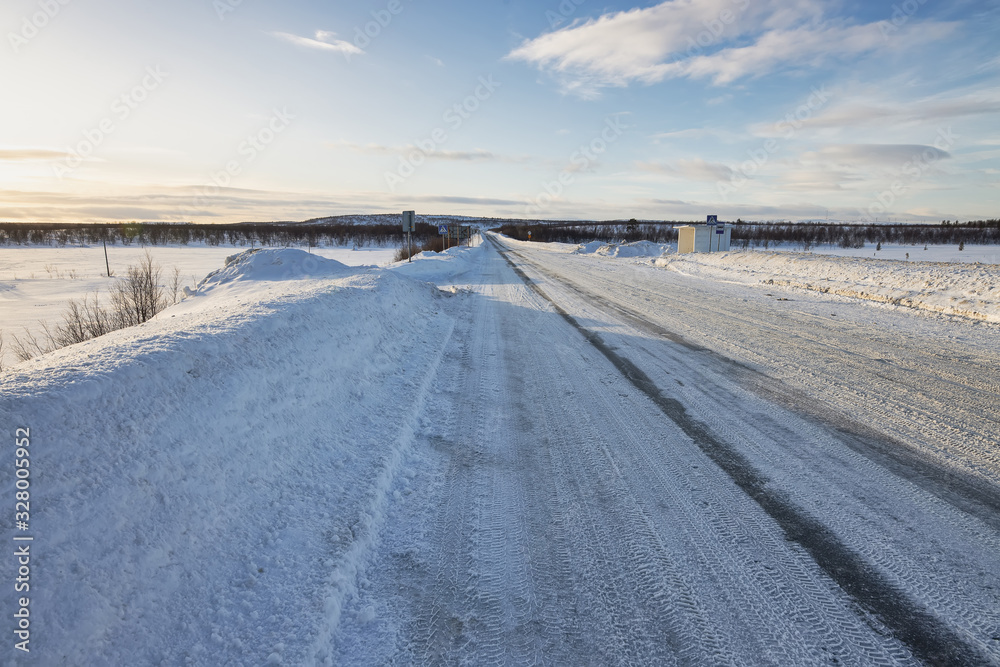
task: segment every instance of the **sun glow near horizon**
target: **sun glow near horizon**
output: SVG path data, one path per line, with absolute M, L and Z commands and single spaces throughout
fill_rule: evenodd
M 355 212 L 392 212 L 415 206 L 433 213 L 542 218 L 695 218 L 710 210 L 729 218 L 844 219 L 965 219 L 996 216 L 1000 167 L 1000 61 L 991 45 L 1000 20 L 998 7 L 977 1 L 945 7 L 924 3 L 854 8 L 809 1 L 788 8 L 784 3 L 720 0 L 592 7 L 579 1 L 540 5 L 518 0 L 482 7 L 443 2 L 423 6 L 404 0 L 331 6 L 297 1 L 279 7 L 228 0 L 192 0 L 167 7 L 98 0 L 11 1 L 0 12 L 6 35 L 1 83 L 15 103 L 0 107 L 5 136 L 0 139 L 0 219 L 16 221 L 180 221 L 292 220 Z M 609 122 L 622 129 L 611 137 Z

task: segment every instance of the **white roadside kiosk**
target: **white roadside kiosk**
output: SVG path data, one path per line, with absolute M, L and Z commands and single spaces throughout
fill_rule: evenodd
M 716 215 L 708 215 L 707 225 L 690 225 L 678 227 L 678 254 L 698 252 L 717 252 L 730 250 L 732 226 L 726 223 L 719 223 Z

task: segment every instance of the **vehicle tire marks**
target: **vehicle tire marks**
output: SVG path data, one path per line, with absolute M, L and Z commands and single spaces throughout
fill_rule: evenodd
M 794 503 L 779 489 L 773 488 L 769 480 L 752 466 L 747 458 L 700 421 L 694 419 L 682 403 L 664 394 L 648 376 L 630 360 L 618 354 L 608 346 L 601 336 L 583 326 L 571 315 L 553 301 L 556 311 L 599 351 L 639 390 L 645 394 L 705 452 L 735 483 L 776 521 L 788 538 L 803 547 L 827 574 L 864 609 L 879 619 L 923 661 L 936 664 L 986 664 L 991 660 L 981 649 L 919 605 L 860 554 L 850 549 L 829 529 Z M 515 272 L 543 298 L 552 300 L 505 255 Z

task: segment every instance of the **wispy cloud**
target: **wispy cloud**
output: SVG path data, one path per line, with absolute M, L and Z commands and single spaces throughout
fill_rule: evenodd
M 64 159 L 70 155 L 63 151 L 49 149 L 27 148 L 0 148 L 0 160 L 5 161 L 44 161 Z
M 649 139 L 655 144 L 666 141 L 704 139 L 713 139 L 719 141 L 732 141 L 744 139 L 743 135 L 736 133 L 732 131 L 719 128 L 686 128 L 688 129 L 665 132 L 661 132 L 650 135 Z
M 523 201 L 507 198 L 464 196 L 448 194 L 403 195 L 396 196 L 382 192 L 359 191 L 330 196 L 307 192 L 223 188 L 213 197 L 199 197 L 200 188 L 193 186 L 136 188 L 126 195 L 119 187 L 112 193 L 71 193 L 47 191 L 0 190 L 0 220 L 46 222 L 105 222 L 109 220 L 231 222 L 272 220 L 295 221 L 344 213 L 398 211 L 415 204 L 427 207 L 446 207 L 450 205 L 469 207 L 469 214 L 493 215 L 497 207 L 507 207 L 512 211 L 523 206 Z
M 837 101 L 798 123 L 798 129 L 812 129 L 817 130 L 868 127 L 896 127 L 909 124 L 943 123 L 964 117 L 988 115 L 1000 113 L 1000 94 L 992 90 L 973 91 L 955 95 L 951 93 L 927 98 L 903 101 L 886 99 L 876 91 L 864 90 L 850 95 L 840 91 L 831 96 Z M 752 125 L 749 131 L 758 136 L 781 136 L 785 131 L 780 124 L 770 123 Z
M 891 166 L 897 167 L 909 160 L 922 157 L 929 160 L 938 160 L 951 158 L 951 154 L 946 151 L 932 146 L 911 144 L 851 144 L 849 145 L 832 145 L 823 147 L 815 152 L 806 154 L 821 160 L 847 164 L 864 165 Z
M 405 145 L 393 146 L 370 143 L 371 144 L 360 144 L 347 142 L 329 143 L 329 147 L 338 148 L 343 147 L 358 153 L 374 155 L 384 155 L 403 156 L 416 152 L 422 154 L 426 159 L 450 161 L 474 161 L 519 163 L 529 161 L 530 156 L 514 156 L 502 155 L 482 149 L 476 149 L 469 151 L 447 150 L 436 150 L 428 151 L 415 145 Z
M 933 146 L 915 144 L 835 144 L 820 147 L 800 154 L 776 174 L 776 185 L 783 191 L 841 191 L 859 188 L 868 189 L 875 183 L 884 182 L 902 177 L 912 181 L 922 179 L 925 172 L 937 168 L 942 161 L 952 159 L 952 153 Z
M 600 88 L 627 85 L 631 82 L 651 84 L 670 78 L 710 79 L 714 85 L 726 85 L 743 78 L 759 77 L 777 71 L 821 66 L 829 60 L 854 58 L 880 49 L 903 49 L 937 40 L 951 33 L 957 24 L 927 21 L 909 23 L 887 41 L 876 23 L 852 25 L 844 21 L 827 20 L 823 15 L 823 4 L 812 0 L 759 2 L 724 0 L 687 1 L 669 0 L 651 7 L 608 14 L 527 40 L 508 54 L 506 59 L 524 61 L 556 76 L 563 91 L 586 97 L 598 96 Z
M 705 100 L 706 105 L 711 106 L 716 106 L 722 104 L 729 103 L 733 98 L 733 94 L 726 94 L 722 95 Z
M 301 47 L 335 52 L 350 56 L 357 55 L 364 55 L 364 51 L 352 43 L 336 38 L 336 33 L 319 30 L 315 32 L 315 39 L 282 32 L 273 32 L 272 35 Z
M 679 159 L 671 165 L 659 162 L 640 162 L 635 165 L 640 170 L 654 173 L 663 174 L 676 179 L 711 182 L 722 180 L 728 181 L 732 176 L 733 170 L 726 165 L 710 162 L 697 157 L 693 159 Z

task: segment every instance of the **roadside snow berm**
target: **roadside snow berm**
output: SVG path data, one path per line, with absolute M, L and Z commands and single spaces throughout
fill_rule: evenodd
M 209 274 L 199 284 L 199 289 L 245 279 L 267 281 L 343 277 L 359 272 L 357 268 L 348 266 L 340 262 L 308 253 L 298 249 L 254 249 L 227 257 L 224 267 Z

